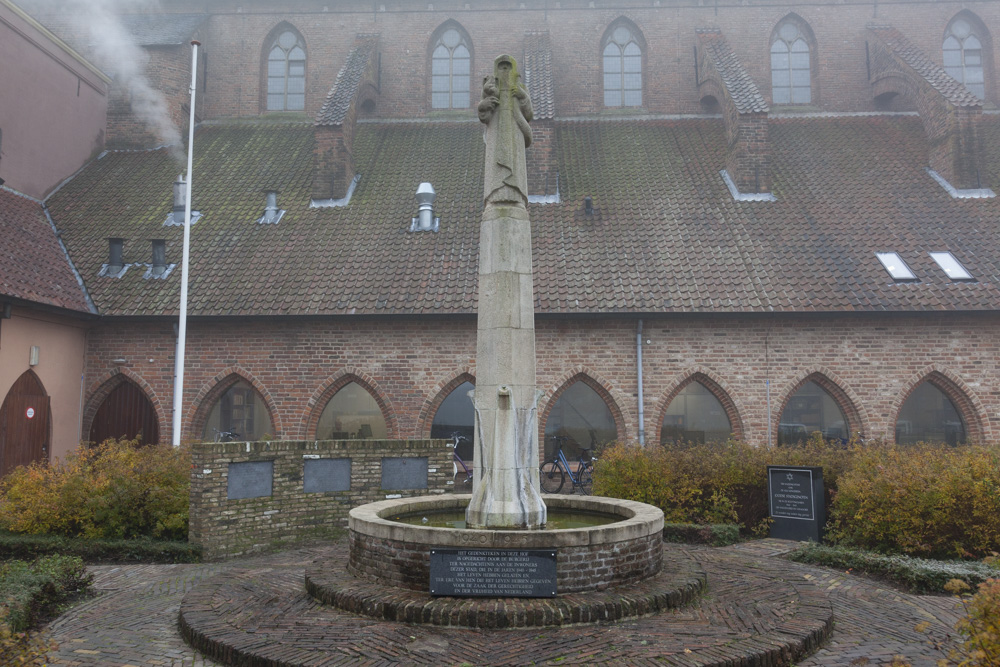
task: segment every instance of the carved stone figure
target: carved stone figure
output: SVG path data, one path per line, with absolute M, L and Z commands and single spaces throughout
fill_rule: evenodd
M 531 102 L 526 89 L 521 85 L 516 63 L 509 55 L 499 55 L 494 62 L 494 75 L 484 77 L 482 100 L 478 106 L 479 119 L 487 126 L 484 135 L 486 146 L 486 163 L 484 187 L 484 205 L 515 206 L 527 207 L 527 182 L 525 150 L 531 144 L 532 134 L 528 124 L 533 118 Z

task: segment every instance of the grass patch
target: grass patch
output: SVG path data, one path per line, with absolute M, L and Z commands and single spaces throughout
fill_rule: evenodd
M 98 539 L 76 538 L 52 535 L 31 535 L 0 531 L 0 560 L 30 560 L 40 555 L 57 554 L 73 555 L 89 563 L 201 563 L 202 555 L 201 547 L 184 542 L 155 540 L 146 538 L 126 540 L 122 539 Z
M 740 535 L 739 526 L 734 524 L 713 524 L 709 525 L 674 523 L 665 523 L 663 531 L 664 542 L 672 543 L 701 544 L 719 547 L 735 544 L 740 541 Z
M 992 578 L 1000 578 L 1000 569 L 984 562 L 974 561 L 940 561 L 897 555 L 891 556 L 843 547 L 819 545 L 811 543 L 802 546 L 786 555 L 789 559 L 797 562 L 830 567 L 865 574 L 886 580 L 914 593 L 946 593 L 946 584 L 955 579 L 963 581 L 971 588 Z

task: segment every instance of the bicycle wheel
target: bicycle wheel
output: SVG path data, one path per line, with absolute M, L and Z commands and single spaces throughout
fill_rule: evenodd
M 593 483 L 592 474 L 593 470 L 591 466 L 585 466 L 579 470 L 578 474 L 579 482 L 578 486 L 584 495 L 591 495 Z
M 540 483 L 543 491 L 547 493 L 557 493 L 561 490 L 564 483 L 564 474 L 561 468 L 556 461 L 549 461 L 542 465 L 540 471 Z

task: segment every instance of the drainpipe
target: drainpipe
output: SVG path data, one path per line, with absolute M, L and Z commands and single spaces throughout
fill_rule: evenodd
M 638 405 L 638 420 L 639 424 L 638 433 L 639 444 L 645 446 L 644 411 L 643 373 L 642 352 L 643 319 L 639 319 L 637 325 L 636 341 L 637 349 L 637 383 Z

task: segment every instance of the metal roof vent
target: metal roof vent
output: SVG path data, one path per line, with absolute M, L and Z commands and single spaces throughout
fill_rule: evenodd
M 439 229 L 439 218 L 434 217 L 433 205 L 436 195 L 434 188 L 429 182 L 422 182 L 418 187 L 416 194 L 416 198 L 419 205 L 418 212 L 418 217 L 412 219 L 409 231 L 413 232 L 422 231 L 430 231 L 437 232 Z
M 183 226 L 184 222 L 186 201 L 186 193 L 187 185 L 184 179 L 183 175 L 179 175 L 173 185 L 173 205 L 171 214 L 169 214 L 164 224 L 166 226 Z M 193 225 L 201 216 L 200 212 L 192 210 L 191 215 L 191 224 Z
M 584 199 L 584 210 L 585 214 L 589 216 L 593 215 L 594 211 L 593 206 L 593 201 L 591 196 L 586 196 Z
M 152 260 L 151 275 L 157 277 L 162 276 L 166 270 L 165 245 L 165 240 L 161 239 L 152 239 Z
M 261 224 L 277 224 L 285 213 L 285 211 L 278 208 L 276 201 L 277 194 L 274 190 L 266 193 L 266 202 L 265 211 L 263 217 L 257 221 Z
M 103 265 L 99 275 L 109 277 L 120 277 L 124 274 L 128 267 L 123 263 L 123 244 L 124 242 L 122 238 L 113 237 L 108 239 L 109 245 L 109 254 L 107 263 Z

